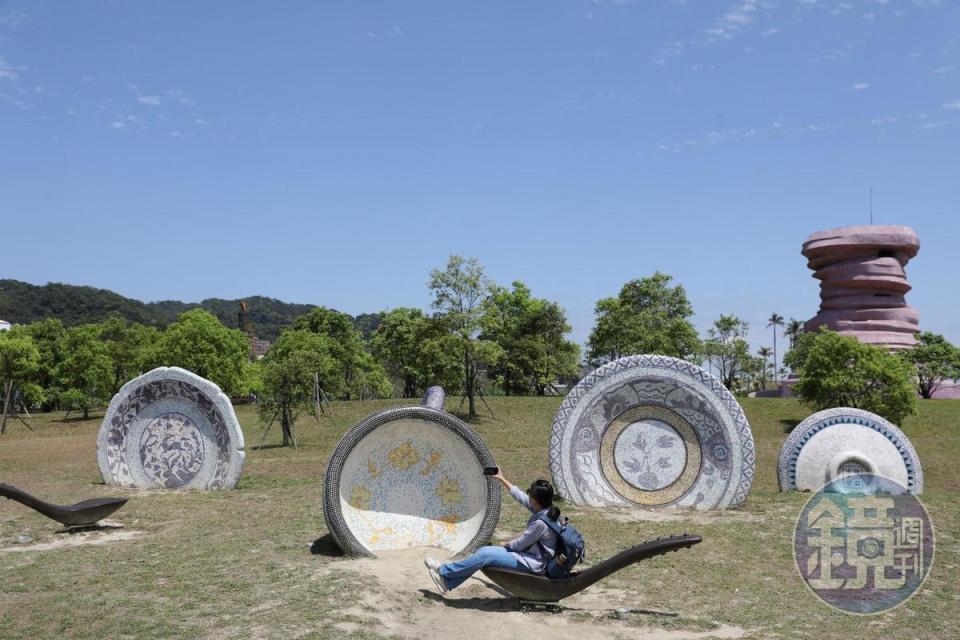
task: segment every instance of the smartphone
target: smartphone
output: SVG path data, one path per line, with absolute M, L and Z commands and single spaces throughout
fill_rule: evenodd
M 483 470 L 483 475 L 488 476 L 496 475 L 499 471 L 499 467 L 494 466 L 492 467 L 485 467 Z

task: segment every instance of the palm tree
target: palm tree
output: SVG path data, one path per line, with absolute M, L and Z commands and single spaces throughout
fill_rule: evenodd
M 768 360 L 771 354 L 773 353 L 769 347 L 762 347 L 758 350 L 757 354 L 763 358 L 763 365 L 761 379 L 761 390 L 765 390 L 766 388 L 767 373 L 769 366 Z
M 793 349 L 795 345 L 796 340 L 803 331 L 804 323 L 796 319 L 792 318 L 787 322 L 784 334 L 790 341 L 790 348 Z
M 773 354 L 774 360 L 773 367 L 774 371 L 775 383 L 778 382 L 776 378 L 777 362 L 777 346 L 776 342 L 777 332 L 777 328 L 784 326 L 784 317 L 775 312 L 773 312 L 768 320 L 768 324 L 767 327 L 773 327 Z

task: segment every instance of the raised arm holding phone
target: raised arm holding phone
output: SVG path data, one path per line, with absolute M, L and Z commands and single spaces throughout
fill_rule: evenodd
M 431 576 L 441 594 L 457 587 L 475 572 L 486 567 L 497 567 L 543 574 L 548 561 L 556 554 L 558 535 L 543 521 L 544 517 L 556 522 L 560 515 L 559 509 L 553 505 L 554 489 L 547 480 L 537 479 L 526 493 L 508 481 L 499 468 L 491 474 L 494 468 L 485 469 L 484 473 L 498 480 L 513 498 L 531 512 L 526 528 L 519 536 L 500 546 L 484 546 L 465 559 L 442 564 L 433 558 L 426 559 L 425 563 Z

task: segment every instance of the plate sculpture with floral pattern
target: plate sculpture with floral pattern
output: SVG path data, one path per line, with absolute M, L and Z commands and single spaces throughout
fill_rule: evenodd
M 346 433 L 331 457 L 325 477 L 324 510 L 327 526 L 337 544 L 347 555 L 372 556 L 377 552 L 419 546 L 440 546 L 453 555 L 472 552 L 488 541 L 499 517 L 500 490 L 494 479 L 483 475 L 484 467 L 495 466 L 493 456 L 473 430 L 454 416 L 434 408 L 421 406 L 388 409 L 369 416 Z
M 235 486 L 241 474 L 245 456 L 243 436 L 229 398 L 213 383 L 180 367 L 155 369 L 125 384 L 112 400 L 102 423 L 97 440 L 97 459 L 103 479 L 107 484 L 141 488 L 194 489 L 229 489 Z
M 737 507 L 744 500 L 752 482 L 755 458 L 751 429 L 739 404 L 719 381 L 699 367 L 683 360 L 654 355 L 640 355 L 621 358 L 592 372 L 577 384 L 566 397 L 555 419 L 550 440 L 550 466 L 556 489 L 568 501 L 576 505 L 603 506 L 688 507 L 702 509 Z

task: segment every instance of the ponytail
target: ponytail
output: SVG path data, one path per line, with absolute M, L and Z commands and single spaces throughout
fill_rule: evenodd
M 553 504 L 554 494 L 554 489 L 548 480 L 538 479 L 530 487 L 528 494 L 542 506 L 548 510 L 547 515 L 552 520 L 558 520 L 560 516 L 560 509 Z

